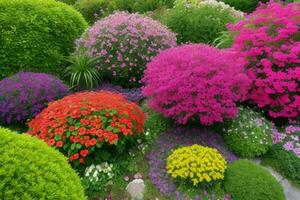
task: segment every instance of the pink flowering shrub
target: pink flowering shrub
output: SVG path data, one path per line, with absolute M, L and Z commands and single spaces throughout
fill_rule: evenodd
M 245 99 L 247 93 L 249 80 L 246 75 L 241 73 L 242 66 L 236 57 L 234 52 L 224 51 L 202 44 L 185 45 L 163 51 L 148 64 L 143 80 L 146 85 L 143 90 L 143 94 L 149 98 L 149 106 L 156 111 L 162 113 L 167 117 L 171 117 L 181 124 L 185 124 L 191 119 L 200 119 L 201 124 L 209 125 L 215 122 L 222 122 L 224 118 L 232 118 L 236 116 L 237 112 L 236 101 Z
M 240 56 L 246 59 L 245 68 L 248 76 L 252 81 L 252 86 L 250 90 L 249 98 L 260 107 L 268 111 L 270 116 L 274 118 L 282 117 L 287 118 L 294 118 L 300 115 L 300 33 L 299 29 L 300 25 L 300 3 L 292 3 L 285 5 L 278 3 L 272 2 L 258 8 L 255 12 L 250 15 L 243 21 L 241 21 L 234 25 L 230 26 L 230 30 L 236 35 L 234 41 L 233 48 L 240 52 Z
M 272 133 L 273 143 L 274 144 L 281 144 L 285 151 L 292 152 L 300 158 L 300 127 L 298 126 L 292 126 L 292 125 L 285 128 L 284 132 L 280 132 L 276 129 L 273 129 Z
M 152 58 L 158 54 L 160 50 L 176 46 L 176 39 L 175 34 L 170 31 L 164 26 L 148 17 L 138 14 L 131 14 L 124 12 L 117 12 L 97 22 L 77 41 L 77 46 L 78 50 L 86 49 L 91 57 L 98 57 L 97 67 L 105 78 L 112 82 L 120 85 L 129 87 L 138 86 L 146 65 Z

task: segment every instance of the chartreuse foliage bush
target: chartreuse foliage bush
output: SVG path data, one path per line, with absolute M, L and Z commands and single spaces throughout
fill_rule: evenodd
M 198 145 L 194 145 L 188 146 L 181 147 L 171 152 L 167 159 L 167 164 L 166 166 L 168 174 L 173 178 L 184 183 L 187 181 L 195 186 L 199 184 L 206 183 L 213 183 L 223 179 L 226 166 L 226 161 L 220 152 L 214 148 L 206 147 Z
M 272 145 L 272 131 L 273 125 L 260 114 L 248 108 L 240 107 L 237 117 L 233 119 L 226 122 L 224 130 L 225 132 L 225 138 L 226 142 L 230 149 L 231 149 L 240 156 L 250 158 L 262 155 L 266 153 Z
M 20 199 L 24 200 L 35 199 L 60 199 L 81 200 L 85 200 L 83 189 L 79 178 L 68 163 L 66 158 L 57 151 L 49 147 L 42 141 L 36 139 L 28 135 L 20 135 L 7 129 L 2 128 L 0 127 L 0 190 L 0 199 Z
M 134 103 L 128 102 L 122 95 L 104 91 L 99 92 L 86 92 L 78 93 L 67 96 L 60 100 L 53 102 L 29 123 L 29 134 L 36 136 L 40 139 L 44 140 L 50 146 L 54 146 L 66 155 L 73 164 L 77 166 L 86 162 L 94 161 L 95 157 L 100 156 L 95 151 L 103 152 L 114 145 L 120 152 L 124 151 L 128 140 L 132 140 L 135 135 L 143 131 L 144 118 L 144 114 L 140 108 Z
M 100 71 L 103 78 L 110 81 L 115 84 L 127 87 L 134 87 L 140 85 L 140 80 L 143 75 L 147 63 L 162 50 L 165 49 L 176 46 L 176 39 L 175 34 L 170 31 L 164 26 L 157 21 L 145 16 L 135 13 L 136 14 L 131 14 L 124 12 L 117 12 L 96 22 L 82 37 L 78 42 L 78 49 L 86 49 L 90 57 L 97 58 L 97 63 L 96 68 Z
M 115 10 L 117 10 L 117 5 L 114 0 L 77 0 L 74 6 L 78 11 L 82 13 L 82 14 L 85 18 L 89 24 L 93 24 L 96 21 L 110 14 Z
M 73 8 L 60 2 L 53 0 L 0 0 L 0 74 L 0 80 L 21 70 L 28 71 L 32 71 L 45 72 L 59 74 L 64 70 L 65 61 L 64 56 L 68 56 L 74 49 L 74 40 L 80 36 L 87 26 L 87 24 L 82 15 Z
M 18 122 L 24 123 L 27 119 L 31 119 L 45 108 L 49 102 L 59 99 L 63 97 L 68 94 L 68 87 L 60 80 L 56 77 L 48 74 L 40 73 L 23 72 L 19 72 L 13 76 L 3 79 L 0 83 L 0 122 L 7 124 Z
M 230 119 L 235 117 L 238 110 L 235 102 L 245 99 L 249 83 L 247 76 L 243 74 L 239 59 L 236 59 L 234 52 L 224 51 L 202 44 L 191 44 L 169 49 L 163 51 L 148 64 L 143 80 L 145 84 L 143 90 L 143 94 L 148 97 L 149 107 L 155 111 L 162 114 L 166 117 L 174 118 L 179 124 L 187 124 L 190 120 L 199 121 L 204 125 L 210 125 L 216 122 L 223 122 L 224 119 Z
M 260 1 L 262 3 L 268 2 L 269 0 L 238 0 L 220 0 L 227 4 L 233 7 L 238 10 L 240 10 L 244 12 L 250 13 L 256 9 L 259 5 Z
M 190 42 L 195 43 L 211 43 L 219 36 L 220 32 L 226 30 L 226 24 L 235 22 L 237 20 L 228 10 L 224 10 L 218 7 L 210 5 L 205 5 L 198 7 L 176 7 L 169 10 L 161 17 L 161 22 L 177 34 L 177 43 L 186 43 Z
M 285 198 L 282 187 L 266 168 L 260 166 L 250 161 L 246 160 L 238 160 L 233 163 L 228 165 L 228 167 L 226 171 L 225 180 L 224 184 L 226 192 L 230 194 L 233 200 L 284 200 Z
M 300 14 L 300 3 L 290 3 L 286 5 L 281 3 L 272 1 L 272 2 L 261 7 L 251 14 L 244 20 L 230 26 L 230 30 L 235 37 L 233 47 L 236 51 L 240 53 L 239 57 L 245 58 L 246 62 L 244 66 L 246 72 L 253 83 L 249 93 L 249 100 L 257 104 L 261 108 L 267 111 L 270 116 L 274 118 L 297 118 L 300 114 L 299 105 L 300 107 L 300 100 L 299 96 L 300 90 L 300 67 L 299 63 L 300 47 L 300 22 L 299 18 Z

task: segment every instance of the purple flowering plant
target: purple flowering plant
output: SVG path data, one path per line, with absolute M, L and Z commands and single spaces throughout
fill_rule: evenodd
M 42 73 L 20 72 L 12 76 L 4 79 L 0 83 L 0 122 L 10 124 L 16 122 L 24 122 L 38 114 L 42 109 L 46 107 L 48 102 L 59 99 L 68 94 L 68 88 L 61 80 L 54 76 L 48 74 Z
M 278 129 L 274 129 L 273 128 L 272 133 L 273 144 L 281 144 L 285 151 L 289 152 L 293 152 L 299 159 L 300 157 L 300 126 L 289 125 L 291 126 L 287 126 L 283 132 L 276 130 Z
M 158 189 L 161 195 L 168 196 L 173 198 L 177 200 L 186 199 L 190 199 L 185 192 L 178 188 L 174 180 L 168 174 L 166 170 L 166 159 L 172 149 L 175 149 L 181 146 L 187 146 L 195 144 L 199 144 L 204 146 L 208 146 L 216 148 L 225 157 L 228 162 L 231 162 L 238 159 L 236 155 L 229 151 L 226 146 L 221 135 L 218 134 L 207 129 L 197 128 L 185 128 L 175 127 L 161 134 L 157 139 L 151 149 L 146 155 L 149 165 L 149 177 L 152 182 Z M 204 190 L 194 195 L 193 199 L 220 199 L 215 191 L 210 191 L 210 188 L 204 188 Z M 229 199 L 228 195 L 226 195 L 221 199 Z

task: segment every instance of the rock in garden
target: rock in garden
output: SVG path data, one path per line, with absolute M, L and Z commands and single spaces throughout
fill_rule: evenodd
M 136 179 L 132 181 L 127 185 L 126 189 L 128 193 L 130 193 L 132 199 L 142 200 L 143 198 L 143 194 L 145 187 L 144 181 L 141 179 Z

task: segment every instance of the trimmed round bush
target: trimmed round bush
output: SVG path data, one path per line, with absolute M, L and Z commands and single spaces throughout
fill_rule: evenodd
M 90 56 L 98 58 L 98 63 L 96 67 L 100 70 L 102 77 L 110 81 L 115 84 L 130 87 L 138 86 L 147 63 L 162 50 L 176 45 L 176 38 L 174 34 L 158 22 L 139 14 L 131 14 L 124 12 L 116 12 L 116 13 L 96 22 L 82 37 L 78 42 L 78 49 L 86 48 Z
M 199 7 L 207 5 L 210 6 L 217 7 L 223 11 L 224 10 L 228 11 L 233 16 L 234 16 L 238 18 L 242 18 L 244 17 L 244 13 L 240 11 L 236 10 L 232 7 L 231 7 L 223 2 L 215 0 L 176 0 L 174 3 L 174 7 L 178 7 L 182 6 L 187 7 Z
M 167 11 L 161 18 L 162 23 L 164 24 L 173 31 L 177 34 L 177 43 L 211 43 L 219 36 L 220 32 L 226 30 L 226 24 L 236 22 L 236 18 L 227 10 L 223 10 L 218 7 L 210 5 L 205 5 L 198 7 L 176 7 Z
M 238 10 L 240 10 L 244 12 L 250 13 L 255 10 L 258 6 L 260 2 L 264 3 L 265 2 L 270 1 L 268 0 L 237 0 L 220 0 L 223 2 L 233 7 Z
M 128 102 L 122 95 L 104 91 L 98 92 L 86 92 L 78 93 L 67 96 L 60 100 L 53 102 L 29 123 L 29 134 L 36 136 L 40 139 L 44 140 L 48 145 L 53 146 L 60 150 L 75 165 L 83 164 L 88 157 L 94 161 L 96 149 L 102 151 L 112 145 L 114 145 L 121 149 L 122 145 L 126 145 L 127 141 L 132 139 L 134 135 L 142 132 L 145 116 L 141 109 L 134 103 Z
M 24 122 L 28 119 L 32 118 L 39 113 L 46 107 L 49 102 L 59 99 L 65 96 L 68 92 L 68 87 L 60 80 L 54 76 L 48 74 L 40 73 L 23 72 L 19 72 L 13 76 L 3 79 L 0 83 L 0 120 L 4 123 Z
M 277 171 L 287 178 L 293 183 L 298 186 L 300 186 L 300 159 L 295 153 L 288 151 L 287 151 L 279 144 L 275 144 L 277 145 L 273 145 L 266 155 L 263 158 L 263 164 L 268 165 L 269 165 Z
M 66 158 L 57 151 L 47 146 L 45 143 L 27 135 L 20 135 L 7 129 L 1 128 L 0 126 L 0 161 L 1 165 L 0 170 L 0 177 L 1 181 L 0 188 L 0 199 L 60 199 L 81 200 L 85 200 L 84 192 L 79 178 L 68 163 Z
M 249 92 L 249 99 L 263 109 L 267 111 L 272 118 L 295 118 L 300 116 L 300 74 L 299 56 L 300 54 L 300 22 L 298 18 L 300 15 L 300 3 L 291 3 L 287 5 L 279 3 L 273 2 L 266 5 L 262 6 L 244 20 L 230 27 L 232 34 L 235 35 L 233 47 L 240 54 L 239 56 L 245 58 L 245 69 L 248 76 L 252 81 L 252 86 Z
M 181 147 L 171 152 L 167 159 L 167 163 L 166 165 L 167 171 L 171 176 L 171 177 L 179 180 L 186 184 L 185 180 L 191 183 L 195 186 L 202 183 L 212 183 L 223 179 L 226 166 L 226 161 L 222 155 L 217 149 L 203 146 L 195 144 L 196 145 Z
M 285 200 L 285 198 L 282 186 L 277 181 L 270 173 L 267 169 L 247 160 L 239 160 L 228 165 L 226 172 L 225 179 L 224 183 L 225 191 L 231 195 L 231 200 Z
M 185 124 L 190 120 L 200 120 L 201 124 L 209 125 L 215 122 L 221 122 L 225 119 L 234 118 L 237 112 L 236 102 L 245 98 L 247 93 L 248 85 L 248 77 L 242 73 L 239 59 L 235 58 L 235 53 L 230 51 L 222 51 L 216 48 L 201 44 L 195 44 L 193 45 L 184 45 L 179 47 L 166 50 L 162 52 L 149 63 L 145 72 L 143 94 L 149 98 L 149 107 L 157 112 L 161 113 L 166 117 L 171 117 L 181 124 Z
M 237 117 L 225 123 L 225 127 L 224 129 L 226 142 L 230 149 L 242 157 L 251 158 L 265 154 L 269 149 L 272 145 L 272 131 L 273 125 L 260 114 L 248 108 L 240 107 Z
M 64 57 L 69 55 L 74 49 L 74 40 L 79 37 L 86 28 L 87 24 L 81 14 L 71 7 L 67 5 L 54 0 L 0 0 L 0 60 L 0 80 L 17 72 L 22 70 L 26 71 L 43 72 L 59 74 L 64 70 L 65 61 Z
M 110 15 L 113 11 L 117 9 L 116 3 L 114 1 L 108 0 L 77 0 L 75 4 L 74 3 L 74 8 L 75 8 L 80 12 L 81 12 L 89 24 L 93 24 L 96 21 L 106 16 Z

